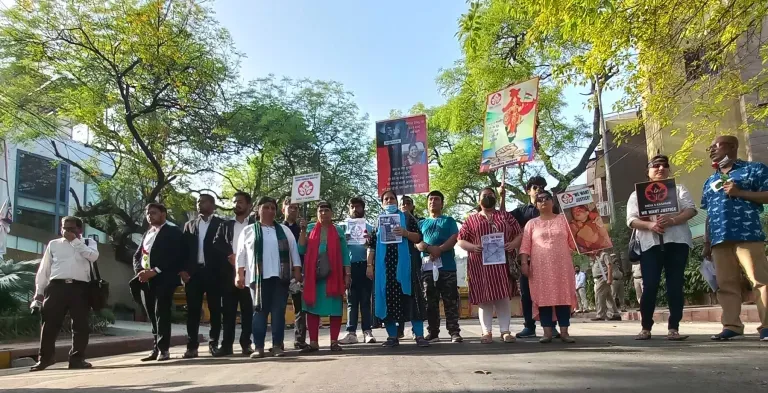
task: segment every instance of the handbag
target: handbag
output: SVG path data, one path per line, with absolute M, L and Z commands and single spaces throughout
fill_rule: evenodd
M 90 264 L 90 275 L 91 281 L 89 282 L 88 293 L 88 301 L 89 305 L 94 311 L 98 311 L 106 307 L 109 295 L 109 283 L 101 278 L 96 260 Z M 84 241 L 88 246 L 88 238 Z
M 318 257 L 316 269 L 316 277 L 318 280 L 325 279 L 329 276 L 331 271 L 329 258 L 327 253 L 320 253 Z
M 633 229 L 629 242 L 628 247 L 628 259 L 634 264 L 639 263 L 641 257 L 642 251 L 640 243 L 637 237 L 637 229 Z
M 506 253 L 506 257 L 507 262 L 506 262 L 508 270 L 508 275 L 510 279 L 515 280 L 519 280 L 522 274 L 521 271 L 521 267 L 520 256 L 514 251 L 510 253 Z

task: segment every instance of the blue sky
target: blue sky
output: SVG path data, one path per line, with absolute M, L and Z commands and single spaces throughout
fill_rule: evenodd
M 217 0 L 214 4 L 217 19 L 231 32 L 237 48 L 248 57 L 242 61 L 241 77 L 246 80 L 265 76 L 270 73 L 282 76 L 339 81 L 354 94 L 361 111 L 369 114 L 371 122 L 388 118 L 390 109 L 408 110 L 414 103 L 423 102 L 429 106 L 444 102 L 434 82 L 440 68 L 449 67 L 461 56 L 459 44 L 455 37 L 457 20 L 467 7 L 464 0 L 435 1 L 415 1 L 393 0 L 383 2 L 342 0 L 316 1 L 301 0 L 289 2 L 269 0 Z

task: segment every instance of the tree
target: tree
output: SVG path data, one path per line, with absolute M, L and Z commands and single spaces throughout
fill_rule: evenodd
M 573 73 L 594 74 L 605 64 L 611 64 L 621 71 L 613 86 L 624 90 L 625 95 L 617 106 L 617 110 L 642 107 L 645 119 L 659 132 L 666 126 L 670 133 L 684 133 L 686 137 L 681 149 L 672 156 L 676 164 L 688 164 L 689 170 L 700 164 L 690 158 L 692 148 L 703 139 L 707 144 L 716 133 L 748 132 L 768 120 L 768 106 L 763 104 L 768 80 L 768 69 L 764 65 L 768 59 L 768 40 L 763 29 L 768 13 L 768 3 L 761 0 L 683 0 L 671 2 L 648 0 L 621 0 L 605 2 L 599 7 L 592 1 L 578 0 L 526 1 L 514 0 L 515 15 L 535 15 L 526 39 L 530 42 L 553 41 L 566 48 L 579 43 L 579 54 L 562 69 L 563 74 Z M 747 122 L 734 129 L 727 129 L 722 120 L 733 105 L 723 105 L 729 102 L 739 102 Z M 674 122 L 685 111 L 690 111 L 692 118 L 688 122 Z M 634 126 L 616 130 L 619 134 L 632 132 Z
M 97 2 L 82 0 L 21 1 L 3 12 L 0 21 L 0 78 L 4 86 L 0 99 L 0 119 L 3 136 L 18 141 L 47 140 L 57 158 L 78 169 L 87 180 L 98 188 L 100 202 L 82 206 L 76 198 L 77 212 L 89 224 L 111 235 L 119 260 L 130 261 L 131 234 L 141 232 L 146 227 L 141 210 L 145 204 L 156 200 L 190 202 L 178 192 L 184 189 L 192 175 L 210 170 L 216 154 L 223 151 L 226 138 L 217 128 L 221 111 L 225 109 L 227 85 L 234 80 L 237 60 L 229 34 L 212 17 L 212 10 L 198 2 L 166 0 L 112 0 Z M 91 138 L 87 145 L 95 152 L 92 157 L 77 156 L 61 141 L 60 126 L 62 121 L 87 125 Z
M 562 92 L 566 82 L 579 84 L 589 88 L 587 95 L 595 99 L 616 72 L 607 65 L 597 74 L 576 73 L 568 81 L 553 78 L 573 56 L 575 51 L 556 51 L 554 42 L 530 43 L 525 39 L 536 15 L 516 13 L 512 9 L 518 1 L 489 0 L 470 3 L 469 11 L 460 18 L 457 35 L 462 43 L 463 57 L 453 67 L 441 72 L 437 79 L 438 85 L 448 100 L 445 105 L 432 109 L 429 123 L 431 158 L 433 165 L 432 184 L 455 199 L 462 209 L 475 206 L 480 187 L 504 185 L 514 198 L 523 203 L 529 202 L 523 187 L 527 178 L 536 174 L 549 175 L 558 182 L 551 188 L 556 192 L 562 191 L 583 173 L 601 139 L 599 110 L 593 99 L 587 109 L 591 111 L 592 122 L 588 124 L 579 117 L 569 122 L 562 115 L 565 104 Z M 501 179 L 498 172 L 478 174 L 479 168 L 486 99 L 487 95 L 511 83 L 527 80 L 534 77 L 541 78 L 538 116 L 537 162 L 508 169 L 507 178 Z
M 321 198 L 332 203 L 337 220 L 345 217 L 347 201 L 351 196 L 365 196 L 369 205 L 376 202 L 375 171 L 372 164 L 373 158 L 369 149 L 370 139 L 366 137 L 368 125 L 367 115 L 360 114 L 351 94 L 338 82 L 283 79 L 279 81 L 272 76 L 253 82 L 239 100 L 226 124 L 227 132 L 243 153 L 223 171 L 226 176 L 223 188 L 225 195 L 230 195 L 236 190 L 248 190 L 256 198 L 265 195 L 281 199 L 289 197 L 293 175 L 321 172 Z M 372 213 L 377 209 L 367 209 Z

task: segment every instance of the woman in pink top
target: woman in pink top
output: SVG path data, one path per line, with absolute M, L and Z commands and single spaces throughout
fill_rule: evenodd
M 576 247 L 568 229 L 568 223 L 563 215 L 555 214 L 552 195 L 544 190 L 537 195 L 536 204 L 541 216 L 528 222 L 525 228 L 520 252 L 522 259 L 522 272 L 529 280 L 531 296 L 533 301 L 534 319 L 539 319 L 544 330 L 544 337 L 540 339 L 540 343 L 551 343 L 554 329 L 556 320 L 561 328 L 561 340 L 566 343 L 575 343 L 574 339 L 569 336 L 570 314 L 576 307 L 575 278 L 573 272 L 572 252 Z

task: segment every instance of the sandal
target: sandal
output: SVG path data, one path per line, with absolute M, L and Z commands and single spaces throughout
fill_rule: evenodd
M 510 332 L 506 331 L 508 332 L 502 332 L 501 334 L 501 338 L 502 342 L 507 343 L 514 343 L 516 342 L 516 338 Z
M 667 336 L 667 340 L 674 341 L 683 341 L 689 338 L 689 336 L 685 335 L 686 336 L 680 335 L 678 331 L 673 329 L 670 329 Z
M 342 350 L 342 348 L 338 341 L 331 343 L 330 347 L 330 351 L 335 352 L 343 351 Z
M 481 344 L 491 344 L 493 343 L 492 334 L 490 333 L 483 335 L 481 339 Z
M 314 346 L 318 344 L 312 344 L 308 345 L 299 351 L 300 353 L 305 354 L 311 353 L 319 351 L 319 346 Z
M 576 340 L 569 336 L 561 336 L 561 338 L 560 338 L 562 342 L 568 344 L 572 344 L 576 342 Z
M 539 340 L 539 343 L 546 344 L 551 343 L 553 339 L 550 335 L 550 337 L 545 337 L 547 336 L 543 337 Z
M 651 332 L 647 330 L 642 330 L 635 338 L 635 340 L 650 340 L 652 336 L 651 337 Z

